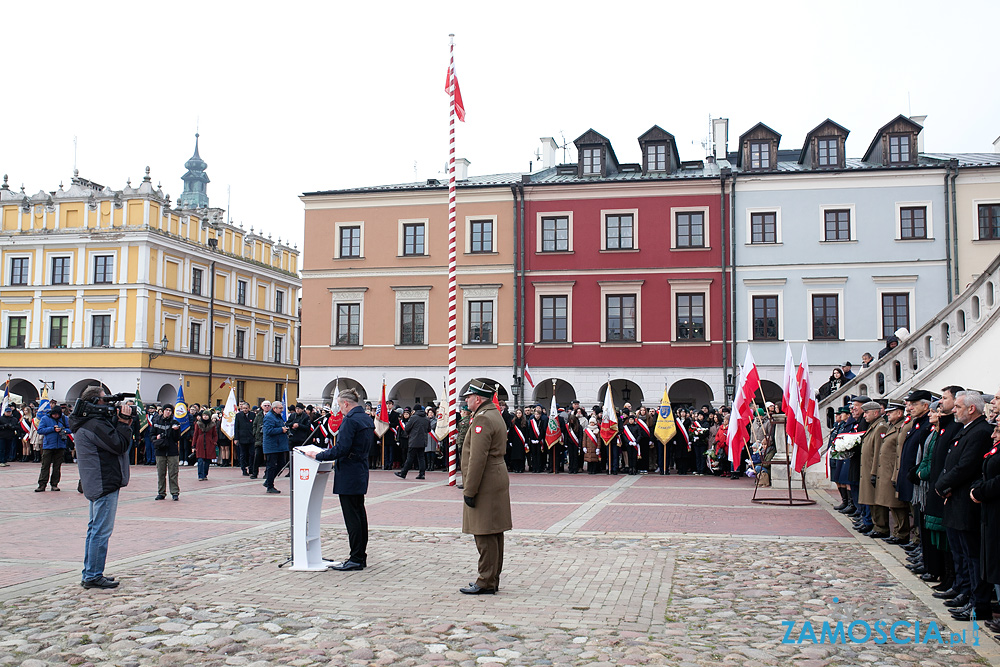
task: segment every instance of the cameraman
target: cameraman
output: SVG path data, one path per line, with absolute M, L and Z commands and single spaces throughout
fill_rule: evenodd
M 77 462 L 84 495 L 90 502 L 89 516 L 81 584 L 85 588 L 115 588 L 120 583 L 103 575 L 109 540 L 113 530 L 120 488 L 127 486 L 129 479 L 128 451 L 131 444 L 132 406 L 126 403 L 107 416 L 73 416 L 70 424 L 76 435 Z M 99 386 L 89 386 L 83 392 L 79 401 L 105 405 L 103 389 Z
M 41 457 L 41 468 L 37 487 L 34 492 L 44 492 L 48 483 L 52 491 L 60 491 L 58 485 L 61 478 L 61 467 L 66 455 L 66 450 L 70 447 L 69 436 L 71 431 L 68 420 L 62 413 L 62 407 L 55 403 L 49 413 L 42 417 L 37 430 L 43 437 Z
M 173 406 L 168 404 L 163 406 L 161 414 L 153 418 L 151 427 L 153 431 L 152 438 L 156 461 L 158 488 L 155 500 L 161 500 L 165 499 L 168 477 L 173 500 L 179 500 L 179 488 L 178 475 L 180 427 L 173 418 Z

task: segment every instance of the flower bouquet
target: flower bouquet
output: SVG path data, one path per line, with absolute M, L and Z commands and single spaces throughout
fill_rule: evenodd
M 856 452 L 860 447 L 863 434 L 859 432 L 842 433 L 835 438 L 833 451 L 831 453 L 831 458 L 838 459 L 848 459 L 853 457 Z

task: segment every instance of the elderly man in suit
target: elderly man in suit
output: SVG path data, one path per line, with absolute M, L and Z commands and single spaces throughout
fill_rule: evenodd
M 333 488 L 333 493 L 339 496 L 350 545 L 350 555 L 346 560 L 332 564 L 329 569 L 342 571 L 363 570 L 367 565 L 368 521 L 364 503 L 369 481 L 369 456 L 374 444 L 374 422 L 360 403 L 359 395 L 351 388 L 338 394 L 338 401 L 341 412 L 345 417 L 338 431 L 335 446 L 316 453 L 308 451 L 303 452 L 306 456 L 321 461 L 337 460 Z
M 508 474 L 504 458 L 507 438 L 505 422 L 492 402 L 493 388 L 473 379 L 464 395 L 472 415 L 462 448 L 462 466 L 464 481 L 463 533 L 474 535 L 479 555 L 478 580 L 459 590 L 466 595 L 495 594 L 498 589 L 503 560 L 504 531 L 512 530 L 512 524 Z

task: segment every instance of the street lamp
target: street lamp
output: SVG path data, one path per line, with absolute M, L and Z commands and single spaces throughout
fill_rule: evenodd
M 160 342 L 160 352 L 153 352 L 149 353 L 149 360 L 150 362 L 154 359 L 165 354 L 167 350 L 169 341 L 165 334 Z
M 625 386 L 622 391 L 622 395 L 623 399 L 624 402 L 628 402 L 630 400 L 631 392 L 630 388 L 627 386 Z

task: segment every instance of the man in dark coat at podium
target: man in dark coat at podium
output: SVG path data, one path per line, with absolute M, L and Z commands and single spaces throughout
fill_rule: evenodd
M 336 460 L 333 493 L 339 495 L 342 510 L 349 537 L 350 557 L 344 561 L 335 563 L 329 568 L 342 571 L 363 570 L 367 564 L 368 523 L 364 500 L 368 489 L 369 475 L 368 457 L 374 444 L 374 422 L 361 405 L 359 396 L 354 389 L 346 389 L 337 396 L 341 413 L 345 416 L 336 437 L 336 445 L 318 453 L 302 452 L 307 456 L 319 461 Z

